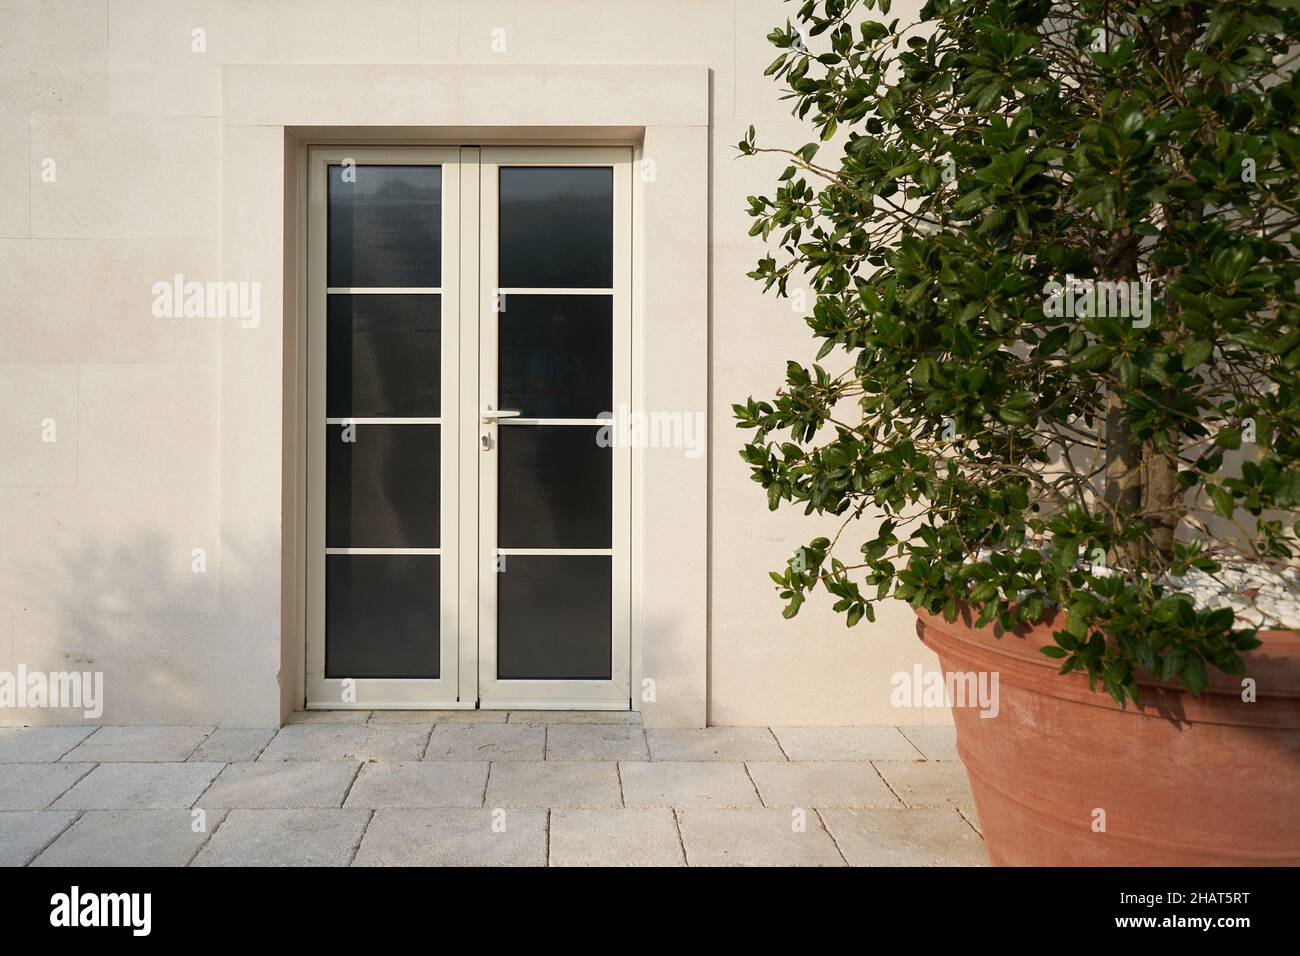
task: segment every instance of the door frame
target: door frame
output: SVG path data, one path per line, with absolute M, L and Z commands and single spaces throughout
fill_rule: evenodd
M 461 220 L 460 150 L 454 148 L 425 146 L 395 147 L 315 147 L 308 149 L 306 376 L 306 641 L 306 708 L 311 709 L 402 709 L 474 707 L 473 699 L 463 702 L 458 619 L 459 561 L 446 559 L 453 546 L 460 552 L 459 447 L 461 276 Z M 326 419 L 327 303 L 332 290 L 327 289 L 327 167 L 349 160 L 361 165 L 437 165 L 441 167 L 441 284 L 440 358 L 441 394 L 439 424 L 439 548 L 431 549 L 383 549 L 392 553 L 436 553 L 439 557 L 439 679 L 354 678 L 355 701 L 344 701 L 344 679 L 325 677 L 326 555 L 348 550 L 326 548 L 326 432 L 329 424 L 376 422 L 375 418 Z
M 480 382 L 477 400 L 471 409 L 474 431 L 466 433 L 474 443 L 462 452 L 479 458 L 478 509 L 475 515 L 461 514 L 466 527 L 473 517 L 478 524 L 478 696 L 481 709 L 630 709 L 632 609 L 631 579 L 632 474 L 631 451 L 623 442 L 612 445 L 611 548 L 611 676 L 610 680 L 536 680 L 502 679 L 496 677 L 497 557 L 505 556 L 507 573 L 511 553 L 605 553 L 605 549 L 497 549 L 497 439 L 506 422 L 482 423 L 478 410 L 497 406 L 497 296 L 516 294 L 554 294 L 560 290 L 498 289 L 497 284 L 499 168 L 512 166 L 611 167 L 613 179 L 612 371 L 613 391 L 610 412 L 616 415 L 633 407 L 632 356 L 632 149 L 625 147 L 575 146 L 483 146 L 478 167 L 480 188 L 479 239 L 480 282 L 476 317 Z M 562 290 L 579 294 L 603 294 L 599 289 Z M 491 444 L 486 453 L 477 447 L 483 437 Z M 518 419 L 517 424 L 542 423 L 546 420 Z
M 612 677 L 611 681 L 498 681 L 484 676 L 490 643 L 482 639 L 495 628 L 495 585 L 483 587 L 484 569 L 494 564 L 495 553 L 484 527 L 495 527 L 495 482 L 486 498 L 480 450 L 481 364 L 489 354 L 495 367 L 495 324 L 482 321 L 491 312 L 495 269 L 483 267 L 488 248 L 495 264 L 496 219 L 482 214 L 497 183 L 482 172 L 501 165 L 612 166 L 614 173 L 614 413 L 632 409 L 636 404 L 634 340 L 637 324 L 633 308 L 635 235 L 633 229 L 635 147 L 614 145 L 468 146 L 466 145 L 305 145 L 305 198 L 301 220 L 305 237 L 305 421 L 304 688 L 306 709 L 639 709 L 630 691 L 636 673 L 633 529 L 634 454 L 626 445 L 613 446 Z M 437 164 L 443 167 L 441 479 L 440 574 L 441 675 L 439 679 L 356 679 L 356 702 L 343 702 L 341 679 L 324 677 L 325 569 L 324 464 L 326 287 L 324 279 L 326 263 L 326 168 L 348 157 L 362 163 Z M 482 351 L 485 328 L 491 328 L 492 352 Z M 446 561 L 452 540 L 457 542 L 456 560 Z M 486 685 L 501 694 L 484 699 Z M 461 253 L 477 247 L 479 256 Z

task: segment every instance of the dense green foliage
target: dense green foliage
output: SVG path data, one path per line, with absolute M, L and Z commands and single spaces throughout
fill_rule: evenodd
M 1300 497 L 1300 276 L 1300 148 L 1295 44 L 1300 43 L 1300 3 L 1169 0 L 1142 3 L 930 0 L 915 24 L 891 19 L 888 0 L 808 0 L 768 38 L 781 52 L 767 72 L 781 82 L 820 142 L 790 149 L 769 147 L 750 128 L 740 151 L 784 154 L 790 162 L 771 197 L 750 197 L 753 229 L 772 249 L 751 275 L 782 296 L 806 287 L 813 307 L 805 320 L 822 346 L 815 364 L 788 363 L 787 382 L 773 398 L 733 406 L 740 426 L 754 431 L 742 454 L 774 509 L 790 502 L 810 512 L 867 520 L 861 554 L 844 559 L 824 537 L 800 549 L 775 577 L 790 617 L 820 584 L 852 625 L 891 597 L 951 618 L 965 604 L 1008 629 L 1059 605 L 1067 614 L 1047 654 L 1101 682 L 1117 700 L 1136 699 L 1136 670 L 1202 690 L 1208 665 L 1240 674 L 1240 652 L 1259 643 L 1228 609 L 1204 611 L 1160 582 L 1193 567 L 1214 573 L 1225 554 L 1276 564 L 1296 556 Z M 1098 284 L 1066 304 L 1072 279 Z

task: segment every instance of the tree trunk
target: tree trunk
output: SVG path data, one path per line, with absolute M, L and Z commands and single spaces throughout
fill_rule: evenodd
M 1179 520 L 1179 500 L 1181 496 L 1177 481 L 1177 463 L 1168 452 L 1163 452 L 1148 444 L 1144 449 L 1144 475 L 1146 499 L 1144 509 L 1152 549 L 1165 565 L 1172 561 L 1174 540 Z
M 1104 495 L 1114 525 L 1117 529 L 1140 512 L 1142 500 L 1141 449 L 1132 439 L 1129 425 L 1121 403 L 1115 393 L 1108 393 L 1107 400 L 1105 436 L 1106 456 Z M 1129 543 L 1112 556 L 1112 560 L 1121 557 L 1133 559 L 1142 553 L 1142 541 Z

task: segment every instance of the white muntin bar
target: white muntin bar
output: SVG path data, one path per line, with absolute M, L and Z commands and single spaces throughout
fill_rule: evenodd
M 500 556 L 610 556 L 614 553 L 612 548 L 497 548 L 496 553 Z
M 439 425 L 443 420 L 439 417 L 327 417 L 325 420 L 327 425 L 347 425 L 351 424 L 364 425 Z
M 609 419 L 589 418 L 537 418 L 513 417 L 508 419 L 502 419 L 499 424 L 506 425 L 548 425 L 571 426 L 599 426 L 609 424 Z
M 440 555 L 441 548 L 411 548 L 389 547 L 327 547 L 324 553 L 329 555 Z
M 587 295 L 594 296 L 615 294 L 613 289 L 586 288 L 497 288 L 496 293 L 503 295 Z
M 325 292 L 330 295 L 418 295 L 441 294 L 442 287 L 328 287 Z

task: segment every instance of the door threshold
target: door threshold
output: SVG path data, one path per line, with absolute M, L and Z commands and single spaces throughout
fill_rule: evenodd
M 335 701 L 308 701 L 304 709 L 310 711 L 349 710 L 428 710 L 432 711 L 461 710 L 476 710 L 476 702 L 412 700 L 402 700 L 385 700 L 342 703 Z
M 631 711 L 630 702 L 578 700 L 557 700 L 553 699 L 543 700 L 510 699 L 506 700 L 480 701 L 479 708 L 486 710 L 514 710 L 518 711 L 531 710 L 594 711 Z

